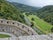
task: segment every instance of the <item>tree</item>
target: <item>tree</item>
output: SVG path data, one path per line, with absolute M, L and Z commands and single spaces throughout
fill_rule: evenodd
M 30 19 L 33 21 L 34 21 L 34 18 Z

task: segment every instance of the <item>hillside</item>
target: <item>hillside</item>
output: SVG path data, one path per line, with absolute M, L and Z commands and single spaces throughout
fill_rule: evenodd
M 0 0 L 0 18 L 5 19 L 12 20 L 16 20 L 20 22 L 25 23 L 24 20 L 23 16 L 20 12 L 20 10 L 16 9 L 16 7 L 4 0 Z
M 37 13 L 38 16 L 43 19 L 49 23 L 51 23 L 53 26 L 53 5 L 50 5 L 46 6 L 38 10 Z
M 30 26 L 39 34 L 46 34 L 51 33 L 51 29 L 53 28 L 53 25 L 50 24 L 44 21 L 35 15 L 30 15 L 26 16 L 24 13 L 25 17 L 28 17 L 26 18 L 30 20 L 28 21 L 30 21 L 32 25 Z
M 26 5 L 20 3 L 10 2 L 12 4 L 18 9 L 22 12 L 34 12 L 38 10 L 39 9 L 41 8 L 39 7 L 34 7 Z

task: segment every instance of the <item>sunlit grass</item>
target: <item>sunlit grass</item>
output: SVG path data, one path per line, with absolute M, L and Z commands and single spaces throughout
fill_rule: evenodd
M 46 22 L 34 15 L 31 15 L 27 16 L 30 21 L 34 23 L 34 26 L 41 30 L 42 32 L 47 34 L 50 33 L 51 33 L 51 29 L 53 26 L 53 25 L 50 24 Z M 33 17 L 34 21 L 30 19 L 32 19 Z
M 0 34 L 0 38 L 7 38 L 11 36 L 4 34 Z

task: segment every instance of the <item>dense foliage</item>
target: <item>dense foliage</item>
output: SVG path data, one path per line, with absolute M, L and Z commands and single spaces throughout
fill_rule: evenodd
M 16 20 L 20 22 L 25 23 L 24 18 L 24 17 L 18 9 L 15 8 L 17 7 L 15 7 L 11 4 L 9 3 L 5 0 L 0 0 L 0 18 L 5 19 L 12 20 Z
M 41 18 L 48 22 L 49 23 L 53 24 L 53 5 L 48 5 L 50 6 L 46 6 L 37 11 L 37 15 Z

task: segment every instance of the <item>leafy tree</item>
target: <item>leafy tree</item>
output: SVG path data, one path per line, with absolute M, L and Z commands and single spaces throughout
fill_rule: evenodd
M 33 21 L 34 21 L 34 18 L 30 19 Z

